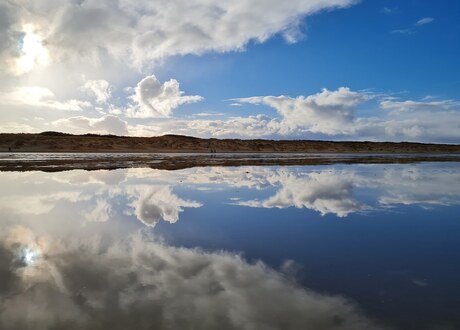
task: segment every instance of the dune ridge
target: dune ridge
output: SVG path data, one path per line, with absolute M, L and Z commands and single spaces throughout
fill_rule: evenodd
M 208 153 L 238 152 L 245 153 L 460 153 L 460 144 L 441 144 L 402 142 L 336 141 L 301 140 L 229 139 L 219 139 L 213 138 L 207 139 L 178 135 L 168 135 L 152 137 L 132 137 L 92 134 L 76 135 L 57 132 L 45 132 L 41 133 L 0 133 L 0 152 L 115 152 L 152 153 L 156 152 L 167 153 L 187 153 L 191 152 Z

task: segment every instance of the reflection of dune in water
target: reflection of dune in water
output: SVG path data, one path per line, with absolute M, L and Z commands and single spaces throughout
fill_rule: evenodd
M 32 265 L 16 264 L 10 253 L 14 246 L 27 244 L 22 239 L 30 240 L 31 230 L 22 229 L 28 235 L 2 236 L 0 246 L 0 264 L 4 266 L 0 270 L 0 281 L 8 280 L 9 286 L 0 291 L 0 327 L 7 329 L 51 328 L 82 329 L 152 329 L 245 329 L 379 329 L 352 304 L 343 298 L 321 295 L 304 289 L 289 281 L 280 273 L 268 268 L 261 263 L 249 264 L 237 255 L 225 253 L 207 253 L 194 249 L 176 248 L 163 245 L 137 234 L 104 249 L 86 240 L 82 242 L 68 237 L 55 241 L 47 238 L 47 247 L 43 252 L 45 256 Z

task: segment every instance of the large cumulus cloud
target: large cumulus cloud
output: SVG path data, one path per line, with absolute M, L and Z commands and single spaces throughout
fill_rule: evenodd
M 276 109 L 281 117 L 279 131 L 282 134 L 304 131 L 334 135 L 335 134 L 352 133 L 353 129 L 354 111 L 357 105 L 369 99 L 366 93 L 354 92 L 344 86 L 334 91 L 330 91 L 324 88 L 321 92 L 305 97 L 301 96 L 294 98 L 284 96 L 274 97 L 276 96 L 254 97 L 237 99 L 238 102 L 243 103 L 264 104 Z
M 276 34 L 282 34 L 288 42 L 295 42 L 301 35 L 299 28 L 300 20 L 304 17 L 325 9 L 342 8 L 354 4 L 356 0 L 295 0 L 284 3 L 276 1 L 249 0 L 235 2 L 229 1 L 218 2 L 205 0 L 146 1 L 139 0 L 129 1 L 93 0 L 80 1 L 72 0 L 61 1 L 49 0 L 32 1 L 26 0 L 17 0 L 14 5 L 2 5 L 3 20 L 0 26 L 0 37 L 2 41 L 2 53 L 7 53 L 10 57 L 16 54 L 9 54 L 16 48 L 15 37 L 23 28 L 24 24 L 32 24 L 39 35 L 43 36 L 43 42 L 56 62 L 85 58 L 102 63 L 103 57 L 108 56 L 129 61 L 131 65 L 142 66 L 151 61 L 157 61 L 170 56 L 188 54 L 200 54 L 211 51 L 224 52 L 243 49 L 251 40 L 262 42 Z
M 305 96 L 290 97 L 286 96 L 258 96 L 235 99 L 234 105 L 243 105 L 247 104 L 264 105 L 272 108 L 277 111 L 278 116 L 270 117 L 263 115 L 254 115 L 246 117 L 232 117 L 225 119 L 166 122 L 157 125 L 156 130 L 164 129 L 169 132 L 186 131 L 201 136 L 233 137 L 237 136 L 250 137 L 264 136 L 275 137 L 286 137 L 313 136 L 321 138 L 340 137 L 344 139 L 437 142 L 456 142 L 460 136 L 458 124 L 460 116 L 460 102 L 453 100 L 432 99 L 416 100 L 403 100 L 365 91 L 354 91 L 347 87 L 341 87 L 335 90 L 323 89 L 321 92 Z M 139 127 L 133 127 L 129 129 L 134 135 Z M 360 108 L 366 108 L 366 115 L 361 115 Z M 369 114 L 369 109 L 375 109 L 371 116 Z

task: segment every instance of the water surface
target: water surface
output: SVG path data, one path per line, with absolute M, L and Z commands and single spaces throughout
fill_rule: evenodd
M 0 329 L 11 329 L 280 329 L 454 329 L 460 327 L 460 217 L 460 163 L 425 163 L 415 164 L 288 166 L 202 167 L 171 171 L 142 168 L 91 171 L 77 170 L 49 173 L 36 171 L 26 172 L 0 172 Z

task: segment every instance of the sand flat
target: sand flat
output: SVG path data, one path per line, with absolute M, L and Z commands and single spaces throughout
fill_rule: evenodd
M 129 168 L 139 167 L 171 170 L 207 166 L 246 166 L 289 165 L 316 165 L 339 164 L 374 164 L 397 163 L 438 162 L 460 162 L 460 154 L 392 154 L 310 153 L 219 153 L 215 154 L 199 153 L 0 153 L 0 171 L 29 171 L 33 170 L 50 171 L 59 171 L 77 169 L 91 170 Z

